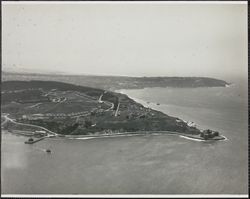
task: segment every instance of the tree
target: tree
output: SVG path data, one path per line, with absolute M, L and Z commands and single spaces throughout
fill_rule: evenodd
M 73 124 L 75 125 L 71 125 L 67 126 L 62 130 L 61 131 L 62 134 L 69 134 L 76 130 L 78 128 L 79 124 L 77 123 Z
M 86 120 L 84 124 L 84 127 L 87 128 L 91 127 L 92 126 L 92 122 L 90 120 Z

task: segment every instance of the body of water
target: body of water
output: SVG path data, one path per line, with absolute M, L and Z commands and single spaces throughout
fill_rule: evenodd
M 55 138 L 47 139 L 32 145 L 23 144 L 27 137 L 18 136 L 2 131 L 2 163 L 1 167 L 2 179 L 2 194 L 9 194 L 248 194 L 248 122 L 247 99 L 247 82 L 243 83 L 236 83 L 227 88 L 190 88 L 186 89 L 176 88 L 150 88 L 134 90 L 119 90 L 146 106 L 162 111 L 167 114 L 178 117 L 184 120 L 195 122 L 197 126 L 203 129 L 209 128 L 218 131 L 227 137 L 228 141 L 223 141 L 206 143 L 189 140 L 173 135 L 160 135 L 156 136 L 150 135 L 130 137 L 123 137 L 80 140 L 70 140 Z M 48 148 L 53 151 L 50 155 L 44 151 Z

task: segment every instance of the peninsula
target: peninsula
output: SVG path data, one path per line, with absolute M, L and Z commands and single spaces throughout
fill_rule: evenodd
M 121 89 L 138 89 L 154 87 L 163 87 L 186 88 L 209 87 L 225 87 L 230 84 L 225 81 L 218 79 L 206 77 L 166 77 L 162 76 L 158 77 L 140 77 L 118 76 L 108 76 L 86 75 L 69 75 L 59 74 L 61 75 L 53 74 L 26 73 L 8 72 L 3 71 L 2 76 L 2 80 L 5 81 L 21 80 L 25 81 L 36 80 L 48 81 L 52 80 L 74 84 L 87 86 L 89 87 L 100 88 L 106 90 L 111 90 L 113 91 Z
M 218 133 L 211 130 L 202 131 L 178 118 L 167 115 L 159 111 L 147 108 L 131 99 L 126 95 L 106 90 L 53 81 L 2 81 L 2 96 L 1 105 L 2 111 L 1 124 L 2 128 L 9 130 L 11 132 L 29 136 L 46 137 L 51 137 L 58 136 L 62 137 L 91 136 L 103 136 L 116 135 L 156 133 L 177 134 L 195 139 L 204 140 L 221 140 L 225 138 Z

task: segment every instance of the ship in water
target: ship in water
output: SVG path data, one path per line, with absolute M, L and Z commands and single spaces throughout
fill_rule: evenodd
M 50 149 L 46 149 L 47 154 L 48 153 L 51 153 L 51 150 Z

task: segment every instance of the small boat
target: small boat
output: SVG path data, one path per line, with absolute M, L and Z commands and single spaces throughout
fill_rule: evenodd
M 160 103 L 157 103 L 157 105 L 160 105 Z
M 51 150 L 50 149 L 46 149 L 47 154 L 48 153 L 51 153 Z

